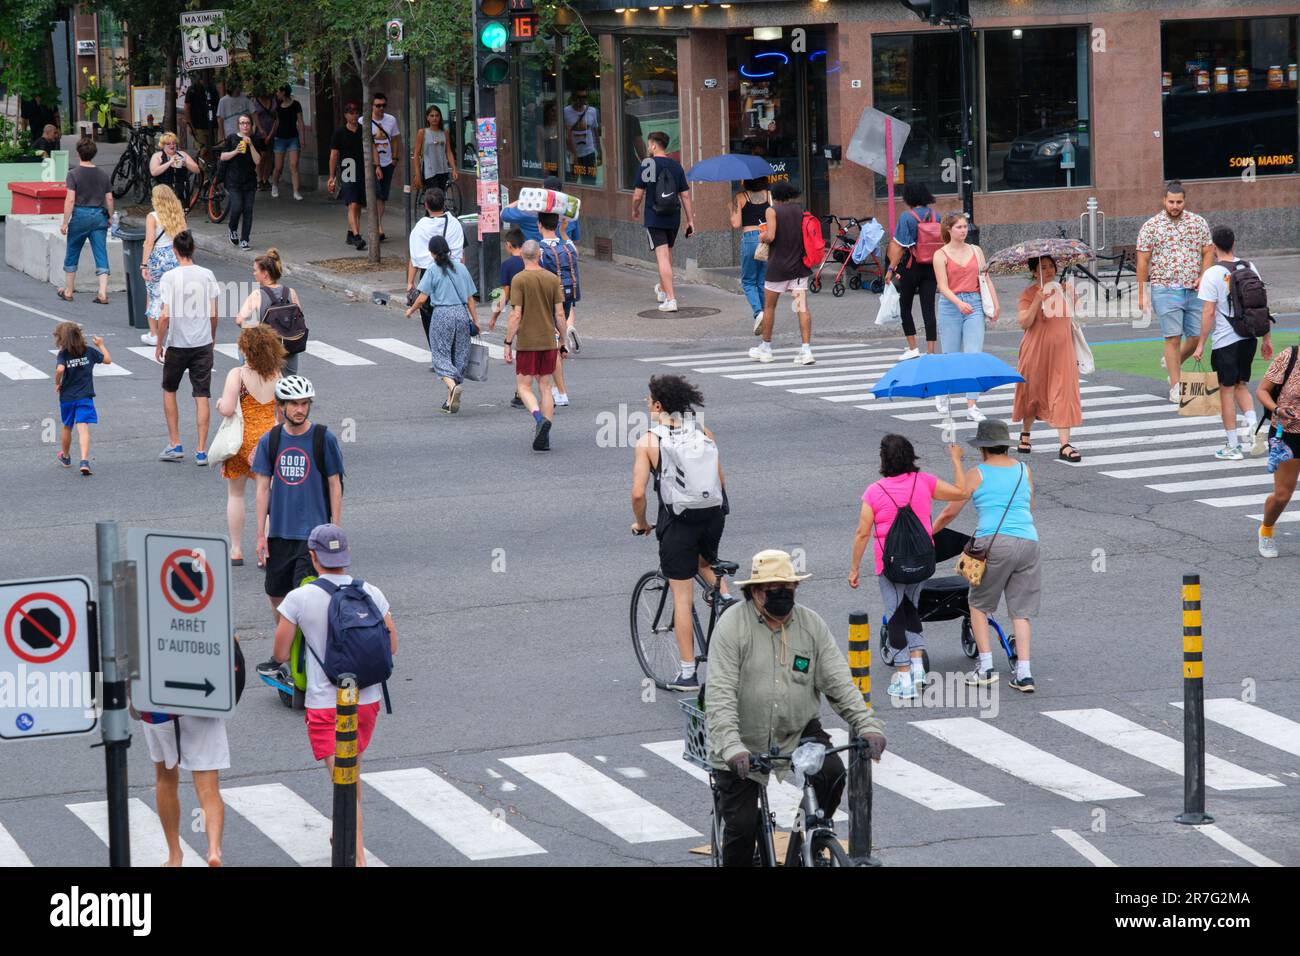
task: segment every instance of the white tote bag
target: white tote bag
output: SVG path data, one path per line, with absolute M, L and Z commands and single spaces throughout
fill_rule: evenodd
M 1072 323 L 1072 335 L 1079 375 L 1085 375 L 1092 374 L 1095 370 L 1094 358 L 1081 327 L 1076 323 Z
M 996 310 L 992 293 L 989 285 L 989 281 L 987 277 L 984 273 L 980 273 L 978 279 L 983 314 L 988 318 L 993 319 L 996 313 Z
M 875 324 L 879 326 L 901 325 L 900 294 L 892 283 L 886 283 L 880 295 L 880 302 Z
M 213 465 L 221 463 L 238 454 L 242 448 L 244 431 L 244 421 L 242 413 L 242 395 L 241 400 L 237 400 L 233 415 L 223 416 L 215 436 L 208 449 L 208 462 Z

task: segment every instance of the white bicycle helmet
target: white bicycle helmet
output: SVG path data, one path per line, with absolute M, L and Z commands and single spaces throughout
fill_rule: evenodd
M 278 400 L 287 401 L 310 399 L 315 399 L 315 393 L 312 383 L 305 377 L 298 375 L 290 375 L 279 379 L 275 387 L 275 395 Z

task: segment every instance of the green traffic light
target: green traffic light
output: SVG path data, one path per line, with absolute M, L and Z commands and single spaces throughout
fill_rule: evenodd
M 489 22 L 482 27 L 479 36 L 480 41 L 483 46 L 495 52 L 503 51 L 508 44 L 509 39 L 507 27 L 498 22 Z

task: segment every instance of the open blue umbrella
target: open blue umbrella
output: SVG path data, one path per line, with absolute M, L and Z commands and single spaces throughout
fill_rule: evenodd
M 729 153 L 706 159 L 692 167 L 687 174 L 688 180 L 694 182 L 729 182 L 771 176 L 775 171 L 768 161 L 759 156 L 744 154 L 733 154 Z
M 871 390 L 877 398 L 910 397 L 926 397 L 973 392 L 983 392 L 1001 385 L 1025 381 L 1013 368 L 994 356 L 983 353 L 949 353 L 945 354 L 930 354 L 899 362 L 877 381 Z

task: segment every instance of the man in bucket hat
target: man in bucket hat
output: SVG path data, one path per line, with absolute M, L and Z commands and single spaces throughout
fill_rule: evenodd
M 789 553 L 767 549 L 753 556 L 750 579 L 739 581 L 746 603 L 728 610 L 720 619 L 710 645 L 706 711 L 710 753 L 725 826 L 722 853 L 724 866 L 751 866 L 759 822 L 759 789 L 768 781 L 760 774 L 750 772 L 749 754 L 769 751 L 774 747 L 784 754 L 793 750 L 803 737 L 812 737 L 829 746 L 831 740 L 819 722 L 822 695 L 828 698 L 834 711 L 848 723 L 854 735 L 867 741 L 872 758 L 878 761 L 886 746 L 882 724 L 871 715 L 851 677 L 849 666 L 824 620 L 812 610 L 795 604 L 795 590 L 809 575 L 796 573 Z M 846 777 L 839 755 L 828 755 L 820 772 L 811 777 L 820 805 L 831 815 L 839 804 Z M 781 780 L 790 772 L 784 763 L 775 771 Z

